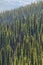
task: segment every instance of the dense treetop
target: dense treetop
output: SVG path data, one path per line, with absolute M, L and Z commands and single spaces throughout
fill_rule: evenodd
M 42 65 L 43 63 L 42 59 L 43 61 L 43 2 L 39 2 L 37 3 L 33 3 L 35 4 L 28 5 L 24 7 L 19 8 L 15 10 L 8 11 L 1 13 L 0 14 L 0 65 Z

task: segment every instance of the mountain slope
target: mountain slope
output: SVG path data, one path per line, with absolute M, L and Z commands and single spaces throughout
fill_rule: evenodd
M 7 11 L 4 13 L 3 11 L 3 14 L 0 14 L 0 18 L 1 20 L 2 17 L 5 22 L 12 22 L 12 19 L 14 22 L 14 19 L 21 18 L 22 20 L 23 17 L 27 17 L 31 15 L 34 15 L 35 14 L 39 17 L 42 12 L 43 14 L 43 2 L 35 4 L 24 6 L 26 7 L 22 7 L 11 11 Z M 0 22 L 1 22 L 1 21 L 0 21 Z M 3 22 L 3 21 L 2 21 L 2 22 Z
M 8 11 L 1 13 L 0 14 L 0 65 L 42 65 L 43 61 L 42 63 L 43 57 L 42 58 L 43 48 L 43 2 L 39 2 L 41 3 L 38 3 L 34 4 L 36 3 L 23 7 L 19 8 L 19 9 Z

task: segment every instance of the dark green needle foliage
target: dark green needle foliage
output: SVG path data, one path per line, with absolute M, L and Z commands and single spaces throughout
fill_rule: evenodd
M 1 13 L 0 14 L 0 65 L 43 65 L 43 2 L 39 2 L 39 3 L 28 5 L 24 7 L 19 8 L 15 10 L 8 11 Z

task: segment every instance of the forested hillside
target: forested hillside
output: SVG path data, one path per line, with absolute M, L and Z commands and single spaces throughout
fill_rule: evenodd
M 24 7 L 19 8 L 15 10 L 8 11 L 1 13 L 0 14 L 0 65 L 43 65 L 43 2 L 39 2 L 39 3 L 28 5 Z

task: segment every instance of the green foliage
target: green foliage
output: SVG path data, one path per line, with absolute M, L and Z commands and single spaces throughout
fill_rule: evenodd
M 39 2 L 41 3 L 36 3 L 35 5 L 35 3 L 25 7 L 22 7 L 16 10 L 8 11 L 1 13 L 0 14 L 0 65 L 42 65 L 43 64 L 42 59 L 43 61 L 42 51 L 43 53 L 43 2 Z

